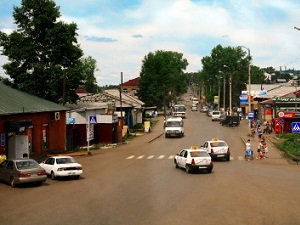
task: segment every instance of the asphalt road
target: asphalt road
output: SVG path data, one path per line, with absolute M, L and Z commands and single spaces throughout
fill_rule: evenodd
M 0 211 L 1 225 L 34 225 L 38 224 L 49 225 L 65 224 L 80 225 L 85 224 L 94 225 L 179 225 L 200 224 L 213 225 L 217 224 L 274 225 L 295 225 L 300 224 L 300 181 L 299 176 L 300 166 L 288 164 L 284 158 L 277 158 L 275 163 L 270 159 L 247 162 L 243 160 L 244 146 L 240 136 L 245 134 L 245 127 L 223 127 L 217 122 L 213 122 L 204 114 L 188 110 L 185 121 L 185 137 L 165 139 L 163 135 L 148 143 L 146 136 L 137 138 L 128 144 L 109 149 L 96 150 L 92 156 L 83 156 L 76 158 L 84 167 L 84 175 L 78 180 L 63 179 L 54 181 L 49 178 L 41 187 L 27 186 L 12 188 L 8 185 L 0 183 Z M 200 145 L 214 137 L 217 137 L 226 141 L 230 147 L 231 153 L 231 161 L 214 161 L 214 171 L 210 174 L 203 172 L 188 174 L 183 170 L 175 168 L 173 161 L 174 155 L 184 148 L 194 145 Z M 163 131 L 162 125 L 154 128 Z

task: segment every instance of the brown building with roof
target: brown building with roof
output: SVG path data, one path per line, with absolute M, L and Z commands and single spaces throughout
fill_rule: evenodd
M 138 90 L 138 86 L 140 78 L 141 77 L 136 77 L 138 78 L 135 78 L 126 82 L 125 82 L 120 85 L 122 93 L 123 92 L 136 92 Z
M 69 108 L 32 95 L 19 91 L 0 83 L 0 139 L 0 152 L 5 151 L 7 156 L 21 157 L 26 156 L 33 157 L 50 153 L 64 152 L 66 149 L 66 112 Z

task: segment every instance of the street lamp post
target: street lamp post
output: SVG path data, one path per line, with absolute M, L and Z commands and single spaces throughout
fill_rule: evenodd
M 248 53 L 248 112 L 251 112 L 251 75 L 250 71 L 251 67 L 250 54 L 250 49 L 244 46 L 240 46 L 243 48 L 247 49 Z
M 223 66 L 227 68 L 228 68 L 230 73 L 229 78 L 229 112 L 231 116 L 232 113 L 232 72 L 229 66 L 225 65 Z
M 251 72 L 250 74 L 251 70 L 250 72 L 251 67 L 250 54 L 250 49 L 244 46 L 240 46 L 240 47 L 245 48 L 248 52 L 248 115 L 250 111 L 251 113 Z M 251 124 L 249 119 L 249 127 L 251 130 Z
M 220 81 L 221 77 L 219 77 L 218 88 L 218 109 L 220 112 Z
M 219 73 L 223 73 L 223 106 L 224 112 L 226 108 L 226 104 L 225 102 L 226 98 L 225 100 L 226 94 L 226 84 L 225 73 L 224 75 L 223 71 L 219 71 Z M 220 79 L 222 78 L 221 76 Z

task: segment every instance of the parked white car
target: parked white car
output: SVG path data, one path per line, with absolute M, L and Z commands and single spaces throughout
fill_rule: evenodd
M 39 164 L 46 172 L 46 174 L 51 176 L 51 179 L 55 179 L 57 177 L 73 177 L 77 180 L 83 172 L 82 167 L 82 165 L 78 163 L 77 162 L 73 157 L 69 156 L 53 156 L 46 159 L 46 160 Z

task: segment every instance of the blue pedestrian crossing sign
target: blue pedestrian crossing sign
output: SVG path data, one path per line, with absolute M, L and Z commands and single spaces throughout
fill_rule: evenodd
M 300 133 L 300 122 L 292 122 L 291 126 L 292 128 L 292 133 Z
M 97 124 L 97 120 L 96 116 L 89 116 L 89 124 Z

